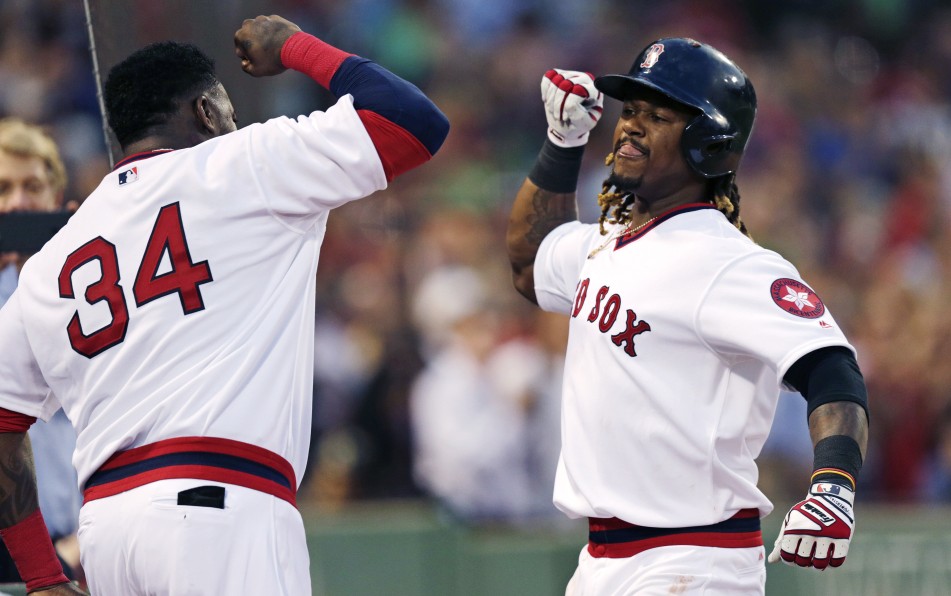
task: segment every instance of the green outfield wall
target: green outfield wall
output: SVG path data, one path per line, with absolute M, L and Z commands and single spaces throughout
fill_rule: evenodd
M 466 528 L 420 503 L 365 504 L 336 511 L 304 509 L 316 594 L 327 596 L 550 596 L 563 594 L 586 536 L 586 526 L 575 524 L 554 528 Z M 856 536 L 845 567 L 821 572 L 768 564 L 767 591 L 768 596 L 853 596 L 951 596 L 951 509 L 859 507 Z M 781 520 L 778 511 L 764 521 L 764 538 L 770 542 L 775 538 Z
M 510 528 L 473 528 L 457 523 L 427 504 L 418 502 L 356 504 L 336 511 L 302 506 L 308 536 L 315 596 L 560 596 L 574 569 L 579 551 L 586 538 L 586 525 L 567 522 L 556 527 Z M 857 532 L 845 567 L 821 572 L 768 564 L 767 591 L 768 596 L 951 596 L 951 508 L 910 508 L 859 506 Z M 764 536 L 769 543 L 775 538 L 780 521 L 779 512 L 789 508 L 783 505 L 764 521 Z M 0 593 L 19 596 L 25 593 L 22 586 L 0 586 Z

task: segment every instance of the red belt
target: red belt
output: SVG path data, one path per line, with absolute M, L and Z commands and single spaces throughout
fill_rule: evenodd
M 589 518 L 589 536 L 588 551 L 593 557 L 621 558 L 630 557 L 652 548 L 664 546 L 685 545 L 730 548 L 746 548 L 763 546 L 759 514 L 758 509 L 743 509 L 727 520 L 712 525 L 676 528 L 657 528 L 634 525 L 617 518 Z
M 183 478 L 214 481 L 246 487 L 278 497 L 296 506 L 296 477 L 292 466 L 281 456 L 258 446 L 228 439 L 208 437 L 182 437 L 169 439 L 119 452 L 110 457 L 87 481 L 84 488 L 84 502 L 115 495 L 158 480 Z

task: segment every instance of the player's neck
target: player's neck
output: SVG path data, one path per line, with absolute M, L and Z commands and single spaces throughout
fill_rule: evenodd
M 123 153 L 119 161 L 133 155 L 155 151 L 173 149 L 179 149 L 184 147 L 179 143 L 173 143 L 172 140 L 156 136 L 140 140 L 123 147 Z
M 198 135 L 193 132 L 186 134 L 171 132 L 157 132 L 157 133 L 149 135 L 122 148 L 122 157 L 120 160 L 132 155 L 162 150 L 172 150 L 188 148 L 196 145 L 208 139 Z
M 703 187 L 697 188 L 692 187 L 683 189 L 683 191 L 649 201 L 646 201 L 640 197 L 638 197 L 635 204 L 636 212 L 641 215 L 643 219 L 648 219 L 657 217 L 679 207 L 690 204 L 699 203 L 710 202 Z

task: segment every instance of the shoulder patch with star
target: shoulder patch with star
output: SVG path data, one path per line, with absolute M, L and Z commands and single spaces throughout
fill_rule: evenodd
M 824 305 L 816 293 L 802 282 L 789 278 L 781 278 L 776 280 L 771 284 L 770 293 L 775 304 L 790 314 L 803 318 L 814 319 L 823 315 L 825 311 Z

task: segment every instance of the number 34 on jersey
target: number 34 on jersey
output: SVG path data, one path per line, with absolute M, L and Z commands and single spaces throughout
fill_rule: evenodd
M 66 328 L 71 346 L 79 354 L 91 358 L 119 344 L 124 340 L 129 324 L 129 308 L 120 281 L 119 260 L 116 246 L 105 238 L 99 236 L 85 243 L 67 257 L 58 277 L 59 296 L 65 299 L 74 299 L 79 292 L 89 305 L 104 301 L 108 306 L 111 319 L 108 324 L 88 334 L 83 332 L 78 309 L 73 315 Z M 136 308 L 164 296 L 178 294 L 185 316 L 205 309 L 199 286 L 214 280 L 207 261 L 194 263 L 189 252 L 179 204 L 175 202 L 160 209 L 137 271 L 132 289 Z M 94 259 L 100 263 L 101 277 L 84 289 L 73 287 L 73 273 Z M 159 269 L 166 253 L 172 268 L 159 275 Z

